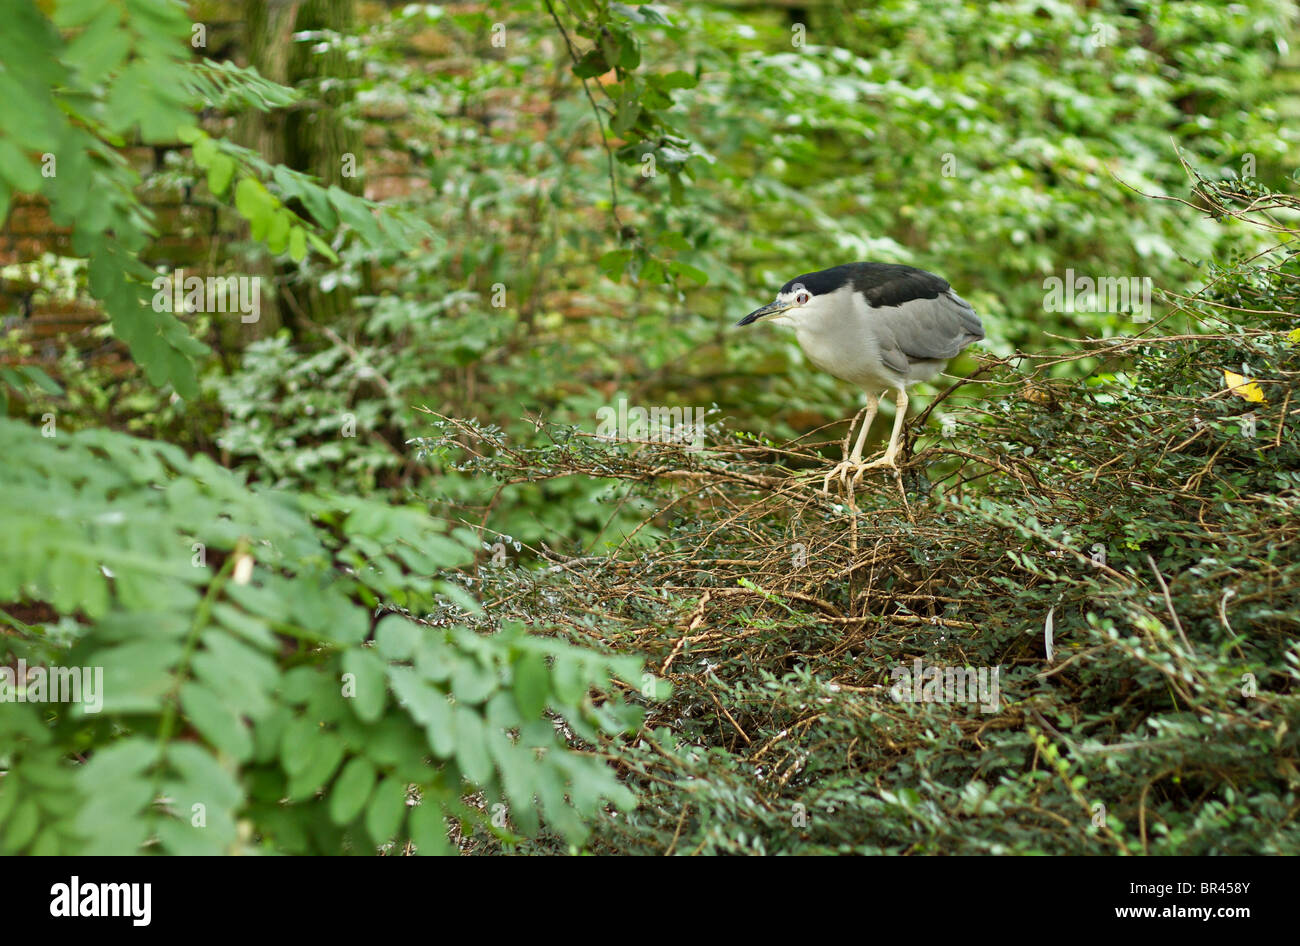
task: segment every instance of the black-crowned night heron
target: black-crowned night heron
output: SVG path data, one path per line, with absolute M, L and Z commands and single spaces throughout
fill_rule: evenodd
M 763 319 L 790 323 L 803 350 L 816 367 L 863 388 L 868 398 L 866 416 L 852 451 L 824 477 L 823 490 L 838 475 L 847 486 L 850 471 L 854 485 L 866 470 L 878 467 L 895 467 L 908 402 L 907 387 L 939 376 L 949 360 L 972 343 L 984 338 L 984 329 L 976 312 L 939 276 L 907 265 L 857 262 L 799 276 L 783 285 L 775 301 L 750 313 L 737 324 L 743 326 Z M 888 446 L 882 457 L 866 464 L 860 461 L 866 435 L 876 413 L 880 394 L 895 389 L 897 410 Z

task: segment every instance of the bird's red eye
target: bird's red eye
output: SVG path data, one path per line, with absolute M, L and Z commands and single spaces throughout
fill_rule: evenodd
M 796 304 L 805 305 L 810 301 L 810 295 L 806 292 L 800 291 L 795 297 Z

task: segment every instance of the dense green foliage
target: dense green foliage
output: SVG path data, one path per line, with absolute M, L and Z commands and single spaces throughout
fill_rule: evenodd
M 603 468 L 635 481 L 671 534 L 645 555 L 576 561 L 562 572 L 497 577 L 513 593 L 504 614 L 568 625 L 644 656 L 675 685 L 672 698 L 654 708 L 641 741 L 618 746 L 617 761 L 643 802 L 633 817 L 606 818 L 591 843 L 596 850 L 647 853 L 854 853 L 1293 854 L 1299 851 L 1300 653 L 1300 450 L 1291 427 L 1300 390 L 1300 332 L 1294 328 L 1299 268 L 1289 253 L 1221 271 L 1217 286 L 1185 314 L 1209 331 L 1193 339 L 1152 336 L 1092 348 L 1108 372 L 1087 387 L 1042 381 L 1043 373 L 998 369 L 1014 394 L 954 411 L 955 437 L 927 438 L 897 488 L 887 475 L 869 480 L 853 505 L 829 502 L 803 467 L 812 455 L 760 450 L 721 435 L 700 455 L 662 444 L 628 448 L 560 436 L 524 449 L 484 437 L 473 448 L 512 475 L 592 474 Z M 900 701 L 892 685 L 916 663 L 943 671 L 997 670 L 1000 684 L 989 705 L 938 693 Z M 1252 401 L 1227 389 L 1222 366 L 1267 365 Z M 1300 201 L 1282 198 L 1275 206 L 1292 212 Z M 1253 310 L 1247 320 L 1224 304 Z
M 229 853 L 260 846 L 285 853 L 332 852 L 409 837 L 425 854 L 448 848 L 443 813 L 476 820 L 461 800 L 462 779 L 481 788 L 493 804 L 509 804 L 515 825 L 536 831 L 538 815 L 575 841 L 602 797 L 628 804 L 630 797 L 600 762 L 565 752 L 544 710 L 550 708 L 591 740 L 634 723 L 618 706 L 594 707 L 585 694 L 615 672 L 640 685 L 638 661 L 603 657 L 513 629 L 485 638 L 463 625 L 479 607 L 464 589 L 428 577 L 472 559 L 473 537 L 450 536 L 422 511 L 365 500 L 250 490 L 227 470 L 168 446 L 97 431 L 43 439 L 28 426 L 0 420 L 0 448 L 26 462 L 9 473 L 0 508 L 5 523 L 0 598 L 45 600 L 62 617 L 42 632 L 8 616 L 16 634 L 9 647 L 28 664 L 104 668 L 97 710 L 78 705 L 50 720 L 42 704 L 5 704 L 0 734 L 10 772 L 0 787 L 6 851 L 123 853 L 154 842 L 170 853 Z M 91 761 L 73 770 L 61 760 L 87 750 Z M 423 798 L 406 819 L 410 787 Z
M 18 331 L 2 335 L 0 662 L 104 668 L 103 712 L 57 703 L 0 703 L 0 852 L 314 852 L 433 851 L 1285 853 L 1296 852 L 1297 483 L 1294 201 L 1295 132 L 1283 122 L 1291 3 L 1061 2 L 810 4 L 806 23 L 780 8 L 630 6 L 603 0 L 385 9 L 350 33 L 302 31 L 296 50 L 365 64 L 289 89 L 246 67 L 194 57 L 185 9 L 165 0 L 19 0 L 0 37 L 0 219 L 18 195 L 41 195 L 74 251 L 0 272 L 40 284 L 40 299 L 95 299 L 137 366 L 123 375 L 68 345 L 52 360 Z M 856 258 L 909 262 L 940 272 L 980 309 L 990 338 L 949 369 L 981 378 L 912 423 L 915 457 L 902 480 L 873 479 L 849 506 L 799 480 L 836 447 L 793 439 L 849 413 L 847 387 L 811 367 L 788 335 L 730 326 L 793 275 Z M 184 193 L 250 238 L 217 246 L 219 272 L 268 274 L 268 303 L 339 302 L 237 338 L 227 315 L 156 307 L 142 251 L 164 232 L 143 197 Z M 366 136 L 360 176 L 369 186 L 396 154 L 414 186 L 401 197 L 368 201 L 234 141 L 233 118 L 325 109 Z M 1046 312 L 1043 279 L 1064 273 L 1149 277 L 1167 294 L 1152 327 L 1123 312 Z M 705 451 L 592 440 L 599 409 L 629 403 L 710 409 Z M 928 665 L 1002 668 L 997 710 L 891 698 L 890 672 L 920 657 Z M 191 150 L 142 176 L 122 149 L 179 142 Z M 1231 392 L 1225 370 L 1259 382 L 1258 401 Z
M 343 495 L 250 488 L 243 476 L 169 444 L 93 429 L 70 433 L 51 412 L 37 425 L 0 418 L 0 453 L 6 461 L 0 577 L 7 650 L 17 667 L 89 668 L 71 704 L 58 701 L 43 673 L 8 682 L 0 713 L 0 849 L 7 853 L 163 851 L 189 853 L 372 851 L 398 840 L 425 854 L 448 851 L 448 817 L 500 833 L 538 830 L 540 817 L 576 844 L 601 804 L 631 805 L 631 796 L 599 760 L 567 750 L 553 720 L 594 742 L 634 727 L 640 712 L 612 696 L 594 703 L 590 691 L 617 676 L 654 695 L 637 663 L 527 634 L 520 624 L 487 638 L 471 629 L 480 605 L 461 581 L 438 577 L 472 560 L 478 536 L 440 522 L 421 509 Z M 252 73 L 187 68 L 166 35 L 186 25 L 170 3 L 131 3 L 146 33 L 125 40 L 117 4 L 62 5 L 56 23 L 84 29 L 67 46 L 33 6 L 21 5 L 16 30 L 5 34 L 3 77 L 50 101 L 35 123 L 0 114 L 16 160 L 5 172 L 12 187 L 47 191 L 55 221 L 75 223 L 74 243 L 88 252 L 88 283 L 153 381 L 170 380 L 183 396 L 198 391 L 188 359 L 206 351 L 170 312 L 145 306 L 153 273 L 128 256 L 149 230 L 122 163 L 110 182 L 97 159 L 117 132 L 138 127 L 143 138 L 187 139 L 214 195 L 232 192 L 236 208 L 269 251 L 302 260 L 309 242 L 336 259 L 314 228 L 355 230 L 360 245 L 391 250 L 421 231 L 397 217 L 375 219 L 366 203 L 199 132 L 176 88 L 267 104 L 285 99 Z M 94 98 L 98 122 L 89 128 L 59 109 L 50 90 Z M 28 166 L 27 151 L 55 147 L 64 170 L 44 179 Z M 5 376 L 18 394 L 34 384 L 61 398 L 63 389 L 35 369 Z M 84 47 L 114 46 L 95 69 Z M 286 209 L 291 199 L 310 209 L 312 222 Z M 465 790 L 481 792 L 482 807 L 466 806 Z M 95 200 L 110 216 L 76 212 Z

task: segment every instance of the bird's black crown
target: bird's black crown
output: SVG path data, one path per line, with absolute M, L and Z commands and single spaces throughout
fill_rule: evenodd
M 854 262 L 799 276 L 786 283 L 781 290 L 782 294 L 790 293 L 798 283 L 815 296 L 832 293 L 848 284 L 865 296 L 869 305 L 876 308 L 898 306 L 917 299 L 933 299 L 950 290 L 949 283 L 940 277 L 926 271 L 905 264 Z

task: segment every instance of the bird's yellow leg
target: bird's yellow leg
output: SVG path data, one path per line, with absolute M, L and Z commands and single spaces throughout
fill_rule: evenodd
M 837 477 L 847 485 L 849 473 L 857 471 L 861 465 L 861 455 L 866 439 L 867 433 L 873 421 L 878 409 L 878 395 L 869 392 L 865 418 L 852 451 L 846 455 L 842 461 L 824 476 L 823 491 L 829 491 L 830 482 Z M 848 439 L 846 438 L 845 444 L 847 448 Z
M 889 444 L 883 456 L 869 463 L 857 466 L 853 480 L 855 484 L 864 471 L 882 467 L 897 468 L 896 458 L 901 446 L 901 436 L 908 405 L 908 397 L 905 389 L 899 387 L 896 398 L 896 414 Z

